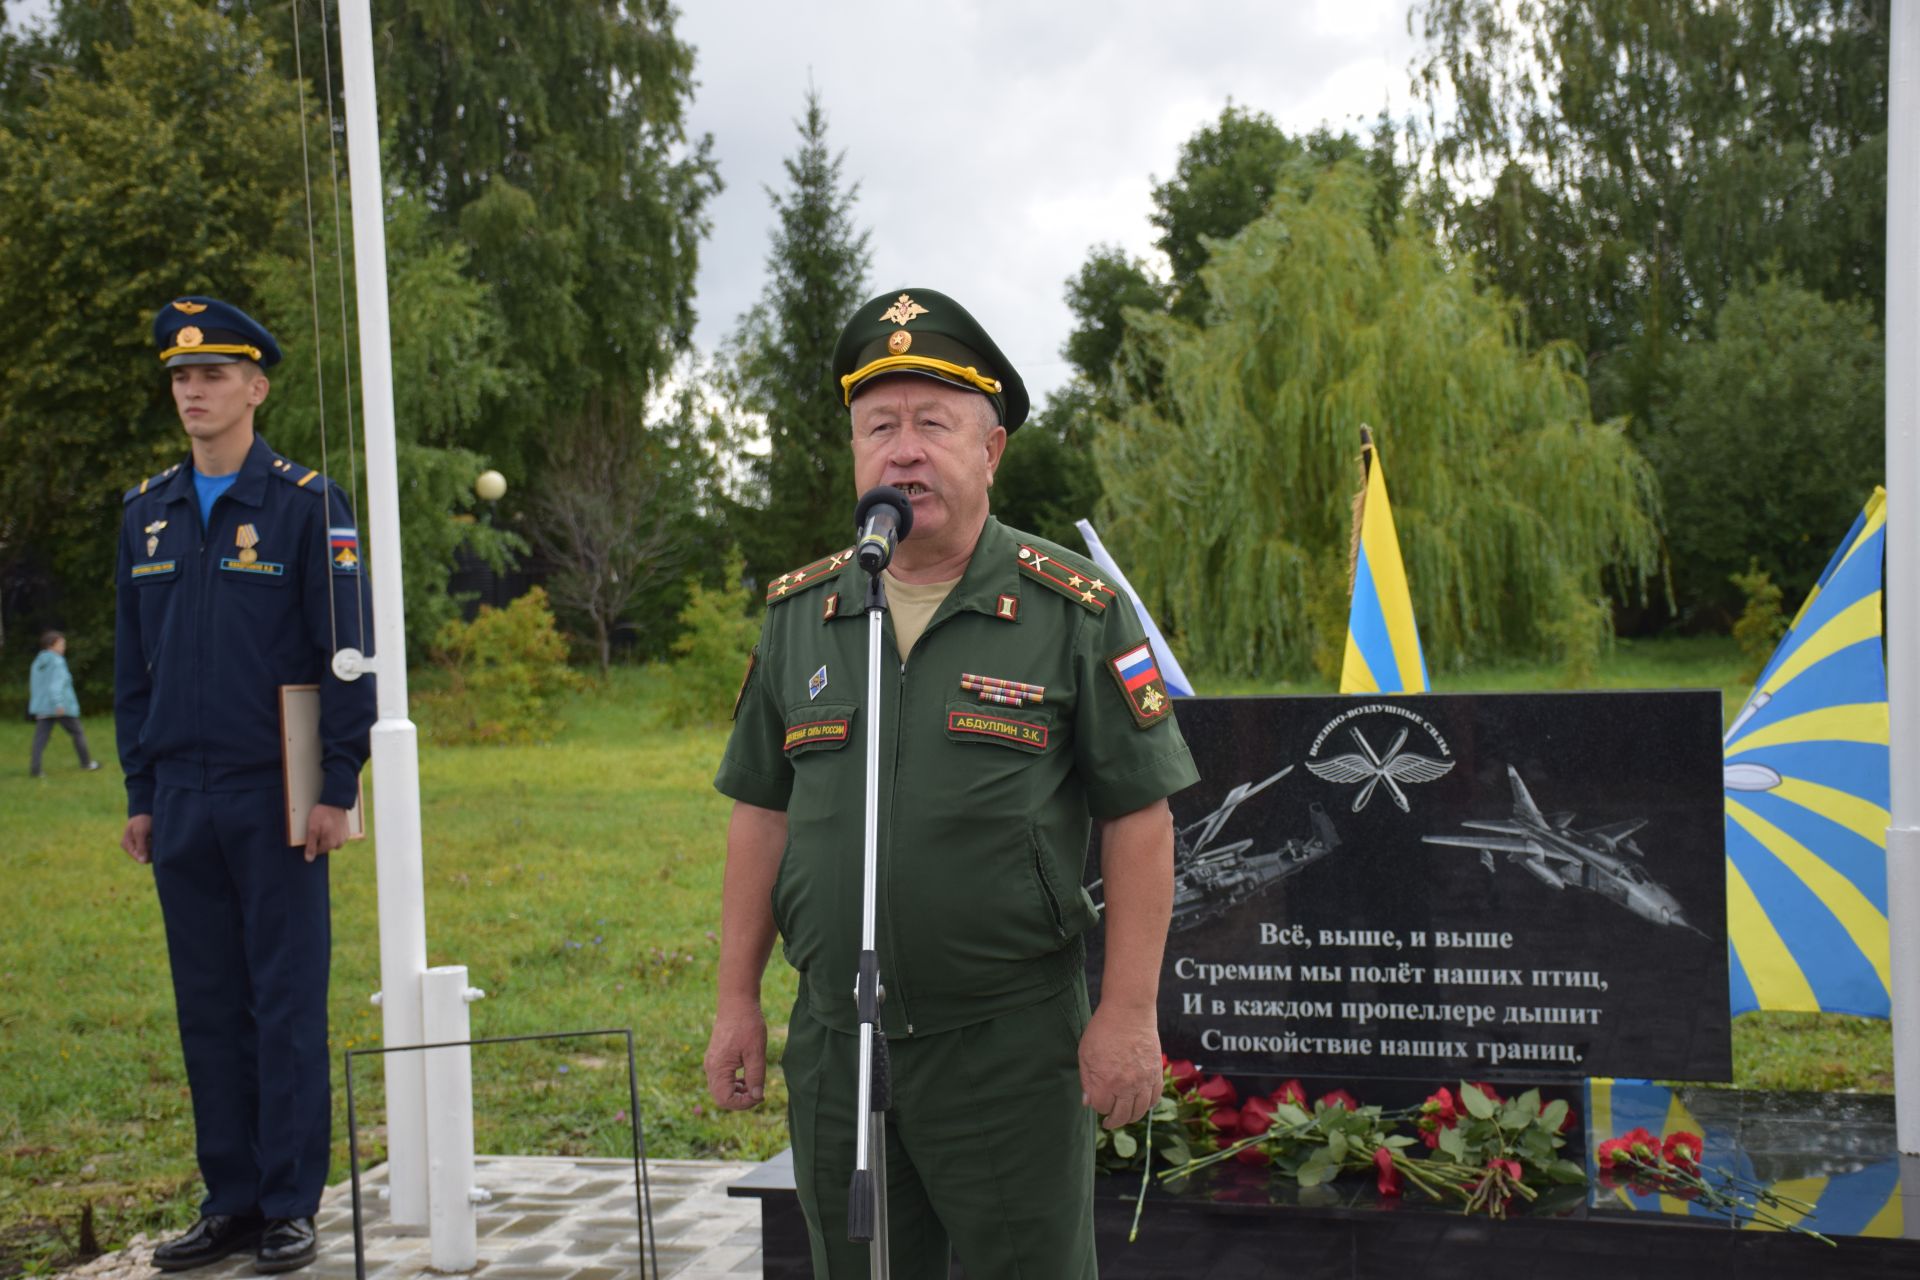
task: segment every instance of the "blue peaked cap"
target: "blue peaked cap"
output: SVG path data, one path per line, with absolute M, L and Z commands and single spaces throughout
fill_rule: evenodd
M 226 302 L 202 296 L 184 296 L 162 307 L 153 320 L 153 336 L 161 359 L 167 367 L 229 363 L 248 359 L 267 369 L 281 361 L 281 351 L 270 332 L 242 310 Z

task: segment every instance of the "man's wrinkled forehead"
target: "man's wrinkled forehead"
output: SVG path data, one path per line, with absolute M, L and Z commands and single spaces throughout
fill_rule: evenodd
M 983 394 L 958 388 L 941 380 L 902 372 L 869 380 L 857 389 L 850 404 L 850 415 L 855 424 L 879 416 L 948 416 L 998 425 L 998 416 L 990 398 Z

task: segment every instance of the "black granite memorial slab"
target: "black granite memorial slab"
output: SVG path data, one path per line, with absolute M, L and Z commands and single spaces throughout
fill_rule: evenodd
M 1137 1173 L 1096 1179 L 1096 1239 L 1102 1280 L 1179 1277 L 1183 1280 L 1252 1280 L 1279 1275 L 1295 1280 L 1485 1280 L 1489 1276 L 1548 1274 L 1556 1280 L 1611 1280 L 1647 1276 L 1723 1277 L 1751 1280 L 1877 1280 L 1920 1275 L 1920 1197 L 1904 1194 L 1891 1096 L 1769 1093 L 1595 1083 L 1582 1100 L 1587 1151 L 1627 1126 L 1645 1125 L 1656 1133 L 1682 1126 L 1705 1132 L 1707 1168 L 1724 1168 L 1806 1201 L 1810 1210 L 1796 1221 L 1831 1238 L 1832 1244 L 1716 1213 L 1697 1201 L 1605 1184 L 1589 1162 L 1590 1183 L 1547 1207 L 1519 1208 L 1506 1220 L 1472 1217 L 1414 1196 L 1382 1197 L 1364 1176 L 1305 1190 L 1232 1163 L 1172 1187 L 1155 1181 L 1147 1195 L 1137 1237 L 1129 1242 L 1140 1184 Z M 761 1199 L 767 1252 L 763 1275 L 798 1280 L 812 1274 L 789 1161 L 784 1155 L 729 1191 Z M 1777 1151 L 1783 1125 L 1799 1136 L 1794 1151 Z M 966 1270 L 956 1261 L 950 1274 L 962 1280 Z
M 1275 1076 L 1547 1079 L 1610 1075 L 1726 1081 L 1732 1072 L 1727 977 L 1720 694 L 1714 690 L 1592 693 L 1181 699 L 1178 715 L 1203 781 L 1171 799 L 1177 832 L 1173 918 L 1161 980 L 1161 1031 L 1164 1051 L 1218 1073 Z M 1098 934 L 1090 939 L 1089 974 L 1097 988 L 1101 960 Z M 1090 859 L 1090 893 L 1101 900 L 1097 857 Z

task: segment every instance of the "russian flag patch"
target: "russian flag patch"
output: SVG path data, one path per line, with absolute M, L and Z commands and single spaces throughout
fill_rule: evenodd
M 1170 699 L 1150 643 L 1144 640 L 1109 659 L 1107 665 L 1114 676 L 1137 727 L 1146 728 L 1167 718 L 1170 710 Z
M 331 527 L 328 534 L 329 553 L 334 573 L 358 573 L 360 569 L 360 555 L 356 528 L 350 527 Z

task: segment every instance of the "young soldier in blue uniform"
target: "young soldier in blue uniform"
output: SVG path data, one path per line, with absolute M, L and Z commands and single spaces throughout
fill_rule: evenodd
M 846 547 L 769 582 L 766 621 L 736 704 L 734 727 L 715 785 L 735 802 L 727 844 L 715 1023 L 705 1061 L 711 1095 L 728 1110 L 753 1106 L 763 1097 L 766 1036 L 760 981 L 777 930 L 801 979 L 784 1056 L 796 1180 L 819 1280 L 868 1276 L 869 1247 L 848 1243 L 847 1192 L 855 1145 L 855 964 L 860 944 L 866 734 L 878 734 L 881 759 L 877 934 L 893 1090 L 886 1153 L 892 1274 L 903 1280 L 945 1280 L 954 1250 L 971 1276 L 1090 1280 L 1096 1273 L 1091 1215 L 1095 1117 L 1112 1129 L 1138 1120 L 1161 1092 L 1156 993 L 1172 898 L 1173 827 L 1166 798 L 1198 777 L 1138 618 L 1085 557 L 1001 524 L 988 511 L 993 473 L 1029 402 L 1019 375 L 984 330 L 949 296 L 918 288 L 865 303 L 842 331 L 832 369 L 849 407 L 856 488 L 890 483 L 908 494 L 914 522 L 884 576 L 888 607 L 881 716 L 866 707 L 865 575 Z M 1089 1010 L 1082 936 L 1099 918 L 1082 884 L 1090 829 L 1101 830 L 1106 954 L 1099 1008 Z
M 326 1010 L 330 939 L 326 854 L 344 840 L 374 717 L 374 680 L 340 681 L 329 664 L 337 646 L 370 651 L 371 632 L 354 521 L 344 496 L 315 471 L 278 456 L 253 429 L 279 350 L 271 334 L 237 307 L 206 297 L 183 297 L 160 309 L 152 329 L 190 445 L 190 457 L 128 491 L 118 553 L 115 719 L 129 803 L 122 847 L 137 863 L 151 864 L 165 924 L 182 1043 L 194 1104 L 197 1156 L 207 1191 L 198 1223 L 153 1255 L 161 1270 L 188 1270 L 252 1248 L 259 1272 L 291 1271 L 314 1260 L 313 1223 L 330 1156 L 330 1100 Z M 324 787 L 308 817 L 305 849 L 288 844 L 279 688 L 295 684 L 319 685 Z

